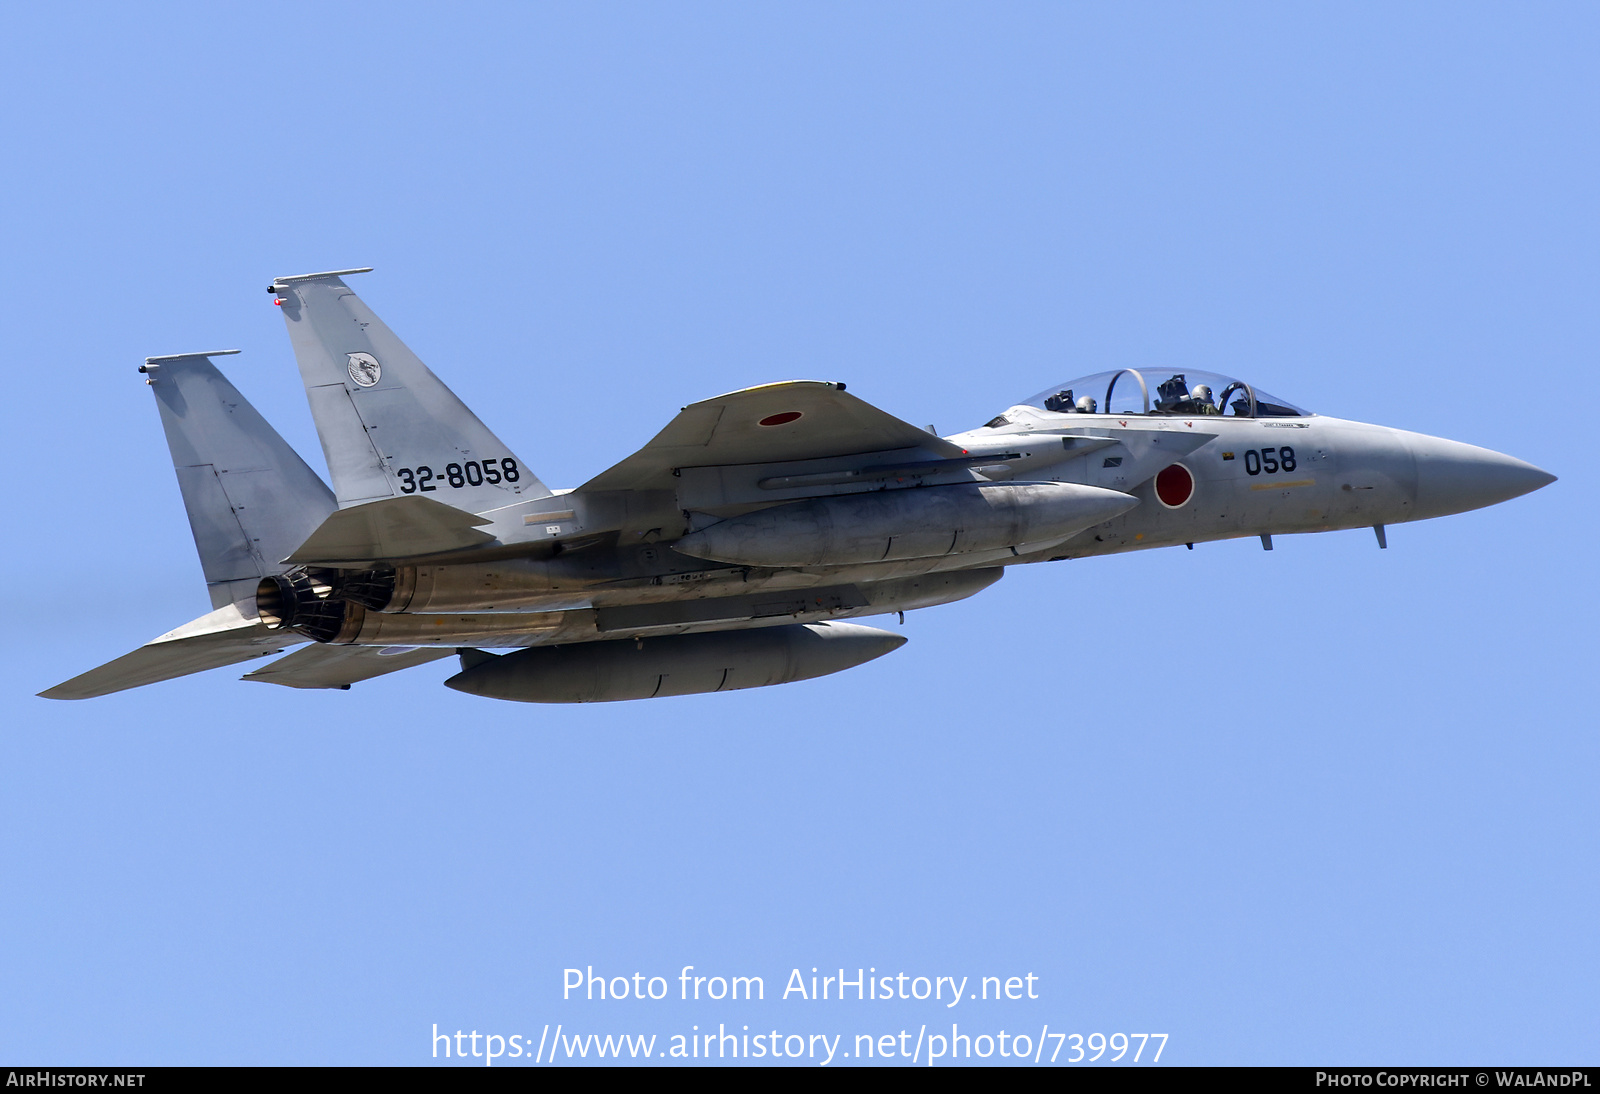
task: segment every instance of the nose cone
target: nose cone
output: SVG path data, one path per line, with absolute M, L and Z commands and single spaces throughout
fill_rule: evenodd
M 1416 517 L 1421 519 L 1478 509 L 1523 495 L 1555 481 L 1556 477 L 1531 464 L 1491 450 L 1439 438 L 1413 434 L 1407 437 L 1415 459 L 1417 488 Z

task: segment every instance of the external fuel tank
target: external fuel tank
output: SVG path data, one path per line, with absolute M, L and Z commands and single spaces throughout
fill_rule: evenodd
M 471 651 L 462 655 L 463 671 L 444 682 L 453 689 L 489 698 L 538 703 L 600 702 L 737 690 L 803 680 L 842 671 L 891 652 L 906 641 L 902 635 L 856 624 L 825 622 L 640 639 L 529 648 L 501 656 Z

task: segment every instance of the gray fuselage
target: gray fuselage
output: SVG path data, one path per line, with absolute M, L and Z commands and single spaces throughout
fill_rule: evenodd
M 1315 415 L 1287 418 L 1059 413 L 1018 405 L 986 427 L 945 438 L 970 453 L 973 463 L 908 479 L 840 486 L 827 471 L 770 468 L 760 483 L 784 482 L 785 504 L 756 510 L 752 490 L 735 475 L 719 474 L 716 490 L 685 468 L 683 490 L 618 510 L 604 497 L 564 493 L 551 500 L 573 511 L 563 531 L 591 536 L 556 552 L 401 567 L 393 601 L 351 623 L 334 641 L 370 645 L 547 645 L 869 616 L 964 599 L 999 579 L 1005 566 L 1231 538 L 1381 526 L 1479 508 L 1537 489 L 1553 477 L 1529 464 L 1474 446 L 1389 428 Z M 873 494 L 895 502 L 901 514 L 950 491 L 986 485 L 1075 484 L 1130 498 L 1127 510 L 1057 541 L 960 549 L 961 535 L 945 533 L 946 553 L 834 565 L 763 566 L 704 560 L 673 549 L 676 540 L 759 511 L 781 541 L 784 527 L 767 518 L 796 513 L 795 526 L 810 532 L 818 505 L 843 512 L 851 499 Z

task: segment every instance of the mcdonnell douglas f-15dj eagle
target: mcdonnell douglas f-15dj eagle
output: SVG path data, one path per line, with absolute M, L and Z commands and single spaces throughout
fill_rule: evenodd
M 1385 546 L 1385 526 L 1490 506 L 1547 485 L 1554 476 L 1517 459 L 1463 443 L 1309 413 L 1240 380 L 1188 371 L 1122 369 L 1053 387 L 968 432 L 945 438 L 897 419 L 828 382 L 792 381 L 749 388 L 689 405 L 641 450 L 573 490 L 552 490 L 477 418 L 344 283 L 349 270 L 276 279 L 268 289 L 282 308 L 333 484 L 331 490 L 213 365 L 214 353 L 149 358 L 141 369 L 156 398 L 214 611 L 42 694 L 63 700 L 92 697 L 306 646 L 243 677 L 300 688 L 336 688 L 455 654 L 461 662 L 448 687 L 493 699 L 557 703 L 635 699 L 759 687 L 835 673 L 893 651 L 903 636 L 843 620 L 901 612 L 971 597 L 1014 565 L 1238 537 L 1345 529 L 1371 527 Z

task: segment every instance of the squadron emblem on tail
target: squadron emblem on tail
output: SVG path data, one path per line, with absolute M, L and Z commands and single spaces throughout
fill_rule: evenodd
M 381 363 L 369 353 L 354 352 L 346 354 L 349 360 L 347 371 L 352 381 L 363 388 L 369 388 L 375 386 L 381 378 L 382 372 Z

